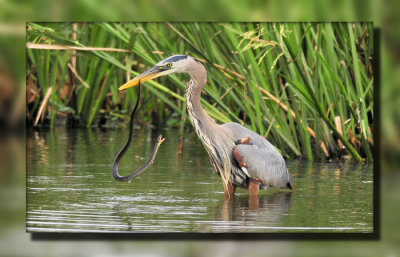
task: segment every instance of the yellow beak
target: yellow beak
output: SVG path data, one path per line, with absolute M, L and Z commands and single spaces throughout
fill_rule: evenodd
M 154 66 L 133 79 L 129 81 L 120 87 L 119 86 L 119 90 L 122 90 L 138 85 L 140 81 L 142 83 L 148 80 L 156 78 L 162 75 L 163 75 L 162 70 L 160 70 L 160 68 L 156 66 Z

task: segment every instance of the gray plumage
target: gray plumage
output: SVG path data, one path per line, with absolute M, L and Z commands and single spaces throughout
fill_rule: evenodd
M 266 186 L 283 187 L 287 187 L 291 188 L 292 180 L 287 170 L 284 159 L 272 144 L 259 135 L 239 124 L 233 122 L 220 125 L 216 124 L 205 112 L 200 103 L 200 94 L 205 85 L 207 80 L 206 71 L 203 65 L 193 58 L 187 58 L 188 66 L 185 72 L 189 73 L 192 79 L 188 85 L 186 96 L 188 112 L 191 122 L 208 153 L 213 164 L 216 170 L 224 179 L 228 179 L 228 171 L 229 173 L 229 180 L 234 184 L 240 187 L 248 187 L 248 178 L 259 179 Z M 233 154 L 235 146 L 249 168 L 240 167 Z M 240 144 L 236 146 L 235 142 L 246 137 L 250 137 L 250 144 Z M 225 175 L 220 173 L 225 171 Z
M 233 122 L 221 125 L 227 128 L 232 132 L 233 136 L 236 140 L 240 140 L 249 136 L 250 140 L 249 143 L 243 144 L 238 144 L 236 148 L 238 152 L 243 158 L 243 162 L 247 164 L 246 170 L 249 177 L 253 179 L 259 179 L 266 186 L 281 187 L 283 188 L 287 187 L 291 188 L 292 180 L 286 167 L 284 159 L 272 144 L 264 138 L 241 125 Z

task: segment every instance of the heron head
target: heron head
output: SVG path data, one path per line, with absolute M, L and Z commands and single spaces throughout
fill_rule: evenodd
M 196 61 L 193 57 L 184 55 L 173 55 L 161 61 L 154 66 L 144 72 L 138 76 L 129 81 L 120 87 L 119 90 L 127 89 L 127 88 L 135 86 L 139 84 L 139 81 L 142 82 L 162 76 L 173 73 L 186 72 L 190 62 Z

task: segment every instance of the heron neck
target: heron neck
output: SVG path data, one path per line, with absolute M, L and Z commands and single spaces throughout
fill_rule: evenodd
M 199 130 L 203 130 L 203 132 L 205 128 L 211 128 L 216 125 L 217 125 L 214 121 L 205 111 L 202 106 L 200 101 L 201 99 L 201 93 L 207 81 L 207 76 L 206 71 L 203 65 L 199 64 L 200 67 L 194 70 L 197 72 L 189 72 L 191 79 L 188 86 L 186 94 L 187 107 L 190 119 L 198 134 L 199 134 Z

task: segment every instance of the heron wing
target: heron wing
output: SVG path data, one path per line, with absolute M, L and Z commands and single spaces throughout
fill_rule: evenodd
M 277 187 L 287 187 L 291 188 L 291 178 L 287 170 L 284 159 L 273 145 L 264 138 L 250 130 L 237 123 L 229 123 L 222 125 L 230 130 L 232 135 L 236 140 L 240 140 L 249 136 L 250 140 L 248 144 L 238 144 L 234 149 L 234 156 L 239 165 L 242 169 L 250 178 L 261 181 L 265 185 Z

